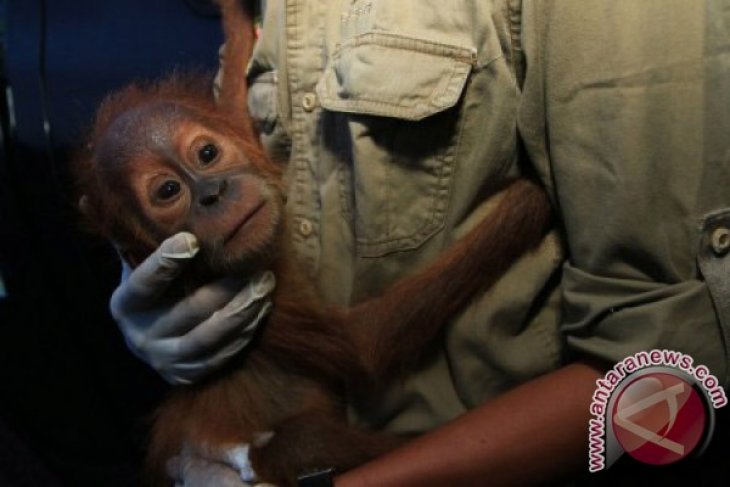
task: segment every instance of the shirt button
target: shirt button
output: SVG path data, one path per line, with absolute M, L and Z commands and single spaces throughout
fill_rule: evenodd
M 723 227 L 719 227 L 714 230 L 711 236 L 711 243 L 713 251 L 717 256 L 723 256 L 730 251 L 730 229 Z
M 309 92 L 304 95 L 302 99 L 302 106 L 306 112 L 310 112 L 316 108 L 317 104 L 317 97 L 315 93 Z
M 312 234 L 314 229 L 313 225 L 311 221 L 307 219 L 302 219 L 299 224 L 299 230 L 300 234 L 304 237 L 308 237 Z

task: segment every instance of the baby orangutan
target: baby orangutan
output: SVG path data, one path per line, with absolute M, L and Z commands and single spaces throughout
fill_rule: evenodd
M 267 159 L 247 111 L 244 69 L 251 55 L 254 38 L 251 16 L 236 0 L 221 1 L 227 43 L 221 93 L 216 105 L 209 81 L 176 76 L 150 85 L 133 85 L 109 96 L 99 109 L 89 140 L 77 158 L 76 172 L 81 192 L 80 206 L 86 218 L 98 232 L 114 241 L 129 264 L 137 265 L 167 237 L 182 230 L 196 234 L 201 248 L 187 286 L 225 275 L 244 275 L 264 269 L 274 269 L 278 285 L 273 297 L 273 311 L 253 343 L 225 369 L 197 384 L 175 388 L 156 415 L 148 458 L 157 483 L 165 484 L 165 463 L 187 444 L 221 447 L 253 443 L 249 458 L 260 480 L 291 487 L 300 474 L 322 468 L 350 469 L 397 446 L 397 438 L 348 426 L 344 411 L 345 395 L 376 391 L 409 369 L 455 315 L 478 293 L 487 290 L 521 255 L 537 246 L 550 227 L 549 203 L 541 188 L 525 180 L 515 181 L 504 189 L 493 212 L 425 269 L 397 283 L 383 293 L 345 310 L 320 302 L 308 281 L 302 278 L 287 246 L 288 238 L 280 166 Z M 265 432 L 274 432 L 267 443 L 253 441 Z

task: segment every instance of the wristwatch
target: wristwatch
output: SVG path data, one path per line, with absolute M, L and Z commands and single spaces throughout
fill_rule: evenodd
M 334 467 L 325 469 L 300 475 L 297 480 L 297 487 L 334 487 Z

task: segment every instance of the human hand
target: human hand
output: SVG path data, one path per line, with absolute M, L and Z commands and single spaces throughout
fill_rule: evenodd
M 189 384 L 213 371 L 246 346 L 251 340 L 257 327 L 271 309 L 270 294 L 275 285 L 274 275 L 267 271 L 246 280 L 227 277 L 202 286 L 187 296 L 176 300 L 165 297 L 164 293 L 180 274 L 199 250 L 196 238 L 191 233 L 179 233 L 166 240 L 134 271 L 124 261 L 121 280 L 110 301 L 111 312 L 133 353 L 153 368 L 170 384 Z
M 244 444 L 234 446 L 226 448 L 216 448 L 202 445 L 192 446 L 186 444 L 180 454 L 169 461 L 167 465 L 167 473 L 175 482 L 175 487 L 276 487 L 270 484 L 256 483 L 256 476 L 251 467 L 248 456 L 249 446 Z

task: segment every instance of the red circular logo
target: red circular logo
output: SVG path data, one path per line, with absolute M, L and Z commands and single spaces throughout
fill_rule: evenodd
M 663 465 L 675 462 L 691 454 L 702 440 L 707 426 L 708 419 L 703 398 L 693 385 L 677 375 L 665 372 L 651 372 L 635 379 L 623 389 L 614 404 L 612 415 L 612 421 L 616 438 L 625 452 L 637 460 L 648 464 Z

